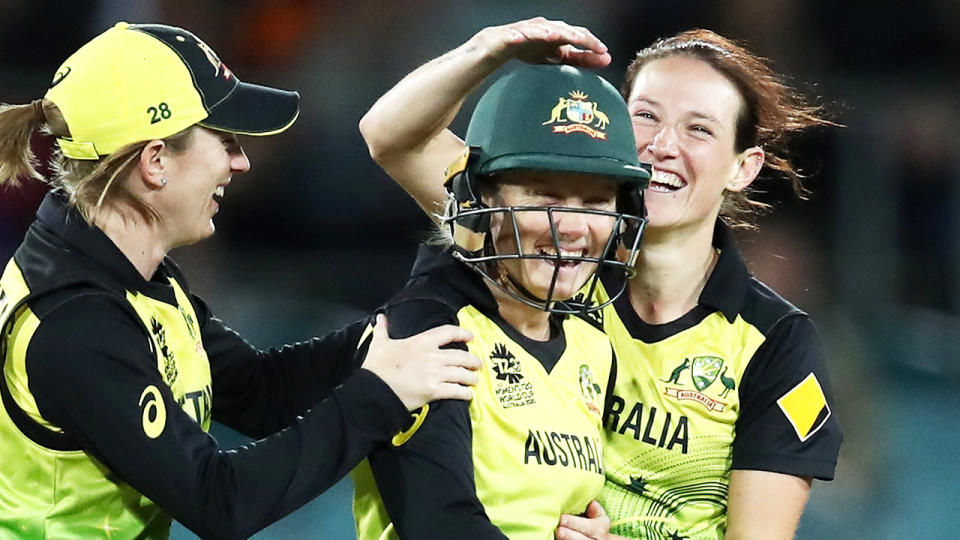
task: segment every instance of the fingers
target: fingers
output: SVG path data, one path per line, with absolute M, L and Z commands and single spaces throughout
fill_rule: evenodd
M 561 516 L 559 524 L 561 527 L 580 534 L 587 538 L 597 538 L 602 534 L 607 532 L 608 527 L 605 527 L 601 524 L 594 521 L 589 518 L 565 514 Z
M 514 57 L 530 63 L 562 63 L 593 68 L 606 66 L 610 61 L 606 45 L 590 31 L 583 27 L 569 25 L 565 22 L 538 17 L 497 27 L 488 28 L 481 32 L 483 36 L 480 40 L 487 43 L 495 57 Z
M 388 328 L 386 315 L 383 313 L 377 313 L 375 317 L 375 321 L 371 343 L 378 342 L 389 338 Z
M 560 526 L 556 529 L 555 534 L 556 540 L 593 540 L 592 538 L 581 533 L 577 531 Z
M 452 343 L 461 342 L 467 342 L 473 339 L 472 334 L 467 330 L 455 325 L 445 325 L 436 327 L 423 332 L 413 338 L 418 338 L 424 341 L 425 346 L 430 347 L 438 347 Z
M 557 537 L 565 540 L 582 539 L 594 539 L 607 538 L 610 526 L 610 521 L 601 505 L 596 501 L 592 501 L 588 506 L 583 516 L 578 516 L 563 514 L 560 518 Z M 561 538 L 559 534 L 562 529 L 565 533 Z
M 514 36 L 521 35 L 528 41 L 537 41 L 560 44 L 567 44 L 599 54 L 608 52 L 604 43 L 585 27 L 573 26 L 568 24 L 563 21 L 549 20 L 542 17 L 538 17 L 506 26 L 514 32 Z
M 591 518 L 608 517 L 604 509 L 600 503 L 595 500 L 588 505 L 585 514 L 587 518 Z
M 610 64 L 612 58 L 608 52 L 598 53 L 591 51 L 587 51 L 576 49 L 567 45 L 559 48 L 559 54 L 558 63 L 566 64 L 575 66 L 595 69 L 605 67 Z
M 431 397 L 430 401 L 442 399 L 451 399 L 469 401 L 473 399 L 473 392 L 471 388 L 457 384 L 444 384 L 437 387 L 437 388 Z
M 462 367 L 444 366 L 440 372 L 441 380 L 445 383 L 452 383 L 461 385 L 472 386 L 476 385 L 479 380 L 476 372 Z

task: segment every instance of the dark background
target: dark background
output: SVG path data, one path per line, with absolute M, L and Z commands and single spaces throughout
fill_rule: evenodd
M 532 1 L 349 0 L 104 0 L 100 1 L 0 0 L 0 102 L 24 103 L 41 96 L 58 66 L 73 50 L 117 21 L 166 23 L 186 27 L 201 36 L 242 79 L 301 91 L 301 119 L 283 136 L 243 141 L 254 168 L 231 185 L 218 218 L 215 238 L 175 252 L 193 286 L 224 319 L 260 347 L 322 334 L 374 307 L 402 285 L 417 243 L 428 231 L 427 219 L 369 158 L 355 125 L 372 102 L 411 69 L 466 40 L 480 28 L 541 14 L 591 28 L 610 48 L 615 62 L 602 74 L 618 85 L 634 51 L 660 36 L 704 26 L 747 43 L 810 95 L 819 96 L 846 128 L 820 131 L 797 140 L 797 160 L 809 172 L 813 198 L 799 204 L 778 181 L 757 181 L 777 210 L 760 222 L 760 232 L 742 234 L 738 241 L 756 275 L 814 316 L 828 351 L 837 413 L 846 435 L 834 483 L 816 483 L 797 538 L 955 539 L 953 521 L 960 510 L 957 413 L 960 409 L 960 164 L 960 106 L 958 78 L 960 7 L 952 0 L 919 0 L 910 2 L 798 0 L 550 0 Z M 348 480 L 308 507 L 257 536 L 261 538 L 352 538 Z M 5 260 L 19 242 L 44 190 L 35 183 L 0 193 L 0 259 Z M 242 441 L 219 426 L 214 432 L 227 445 Z M 463 134 L 468 116 L 462 113 L 453 127 Z M 48 155 L 49 141 L 37 139 L 38 153 Z M 175 528 L 173 538 L 192 538 L 181 528 Z

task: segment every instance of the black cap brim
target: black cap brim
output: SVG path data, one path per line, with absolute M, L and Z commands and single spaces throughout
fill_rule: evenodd
M 222 101 L 211 109 L 208 117 L 198 124 L 205 127 L 244 135 L 261 136 L 273 135 L 284 131 L 294 123 L 299 114 L 299 93 L 249 83 L 239 82 L 235 89 Z

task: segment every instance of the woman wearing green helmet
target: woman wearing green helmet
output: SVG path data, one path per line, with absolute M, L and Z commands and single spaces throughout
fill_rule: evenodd
M 527 66 L 499 78 L 482 96 L 472 114 L 464 148 L 446 164 L 447 204 L 439 218 L 444 236 L 421 247 L 409 284 L 385 306 L 394 338 L 449 322 L 468 329 L 475 338 L 465 347 L 483 360 L 472 403 L 435 402 L 416 414 L 411 428 L 374 453 L 354 474 L 357 527 L 359 538 L 505 538 L 540 540 L 552 537 L 561 513 L 582 512 L 604 485 L 601 418 L 616 367 L 609 341 L 597 327 L 600 305 L 587 305 L 582 294 L 599 288 L 599 274 L 618 274 L 622 283 L 630 272 L 644 224 L 641 193 L 649 174 L 638 165 L 631 125 L 624 102 L 613 87 L 597 75 L 568 66 Z

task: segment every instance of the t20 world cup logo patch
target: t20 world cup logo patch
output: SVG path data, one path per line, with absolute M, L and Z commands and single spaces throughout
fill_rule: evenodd
M 588 101 L 589 96 L 579 91 L 570 91 L 569 98 L 561 96 L 551 111 L 550 118 L 541 125 L 553 125 L 553 133 L 568 134 L 577 132 L 585 134 L 595 139 L 606 140 L 608 135 L 604 131 L 609 123 L 609 117 L 600 110 L 597 102 Z
M 497 343 L 489 356 L 492 365 L 492 370 L 495 375 L 494 392 L 503 408 L 512 408 L 535 404 L 535 400 L 533 384 L 524 378 L 522 371 L 522 365 L 519 359 L 511 352 L 507 348 L 506 344 Z

